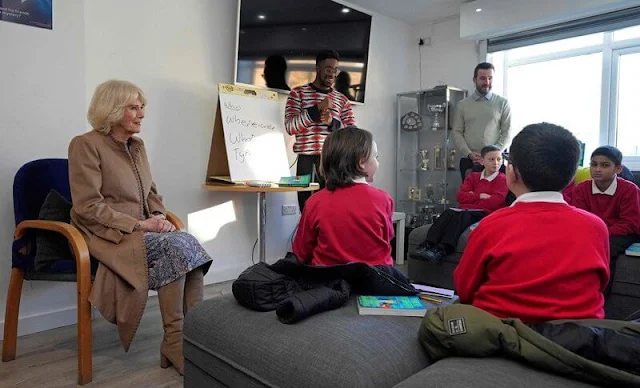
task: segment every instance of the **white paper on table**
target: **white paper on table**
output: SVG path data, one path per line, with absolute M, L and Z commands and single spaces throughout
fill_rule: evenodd
M 455 291 L 447 289 L 434 287 L 423 285 L 412 283 L 412 284 L 416 290 L 428 293 L 444 296 L 451 298 L 455 295 Z

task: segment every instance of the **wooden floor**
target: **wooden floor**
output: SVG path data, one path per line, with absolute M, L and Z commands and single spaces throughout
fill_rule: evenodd
M 157 297 L 150 297 L 140 326 L 128 353 L 125 353 L 120 344 L 115 326 L 107 322 L 97 312 L 93 324 L 93 382 L 85 386 L 114 387 L 183 387 L 183 378 L 173 368 L 163 369 L 159 366 L 159 348 L 163 333 Z M 69 387 L 76 386 L 77 376 L 77 326 L 72 325 L 18 338 L 16 360 L 0 364 L 0 387 Z M 205 286 L 205 298 L 217 297 L 231 292 L 231 282 Z
M 142 320 L 129 352 L 125 353 L 120 344 L 115 326 L 107 322 L 97 312 L 93 324 L 93 382 L 85 386 L 114 387 L 183 387 L 183 378 L 173 368 L 163 369 L 159 366 L 159 348 L 163 333 L 157 297 L 150 297 Z M 0 387 L 48 387 L 76 387 L 77 375 L 77 327 L 73 325 L 17 338 L 17 359 L 7 363 L 0 363 Z M 216 297 L 231 293 L 231 281 L 204 287 L 205 299 Z M 406 274 L 408 265 L 395 266 Z

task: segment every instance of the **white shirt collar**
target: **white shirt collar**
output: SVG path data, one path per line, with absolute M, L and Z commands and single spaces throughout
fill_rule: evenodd
M 561 203 L 566 204 L 563 197 L 562 193 L 553 191 L 542 191 L 538 192 L 531 192 L 523 194 L 514 201 L 511 206 L 513 206 L 519 202 L 538 202 L 557 203 Z
M 483 180 L 483 179 L 488 181 L 491 182 L 497 177 L 500 172 L 500 170 L 497 170 L 492 174 L 488 176 L 486 176 L 487 170 L 485 169 L 482 170 L 480 179 Z
M 610 185 L 605 191 L 600 191 L 595 182 L 595 181 L 592 180 L 592 194 L 596 195 L 597 194 L 601 194 L 605 195 L 614 196 L 616 192 L 617 188 L 617 176 Z
M 353 183 L 368 184 L 367 180 L 366 182 L 366 177 L 359 177 L 354 179 L 353 178 Z
M 483 100 L 485 99 L 489 101 L 493 98 L 493 93 L 490 91 L 485 95 L 480 94 L 477 90 L 475 90 L 473 96 L 474 100 L 477 101 Z

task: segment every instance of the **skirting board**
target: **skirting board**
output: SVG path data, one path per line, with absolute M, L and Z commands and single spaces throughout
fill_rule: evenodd
M 28 316 L 19 318 L 18 325 L 18 337 L 69 325 L 73 325 L 77 323 L 77 308 L 72 306 L 64 309 Z M 4 320 L 0 322 L 0 336 L 4 336 Z M 92 308 L 92 317 L 95 317 L 96 311 Z
M 22 336 L 32 334 L 65 326 L 77 324 L 77 308 L 74 306 L 62 309 L 18 318 L 18 337 Z M 215 275 L 210 272 L 207 277 L 212 279 L 206 279 L 205 285 L 219 283 L 236 279 L 241 272 L 245 269 L 237 266 L 231 266 L 221 269 L 216 269 Z M 0 340 L 4 333 L 4 318 L 0 323 Z M 96 309 L 92 308 L 92 318 L 99 314 Z M 154 291 L 149 291 L 149 296 L 154 296 L 158 294 Z

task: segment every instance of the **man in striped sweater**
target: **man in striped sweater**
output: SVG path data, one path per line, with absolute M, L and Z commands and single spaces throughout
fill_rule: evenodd
M 320 52 L 316 58 L 316 77 L 312 83 L 294 88 L 290 93 L 285 107 L 285 128 L 288 134 L 297 137 L 292 150 L 298 154 L 296 175 L 312 174 L 315 169 L 315 174 L 319 179 L 320 187 L 324 188 L 324 179 L 318 175 L 318 168 L 320 164 L 320 155 L 324 141 L 330 132 L 344 127 L 357 125 L 355 119 L 350 102 L 343 94 L 333 89 L 336 77 L 338 73 L 339 55 L 336 51 L 331 50 Z M 299 192 L 298 196 L 300 211 L 302 211 L 304 204 L 312 192 Z

